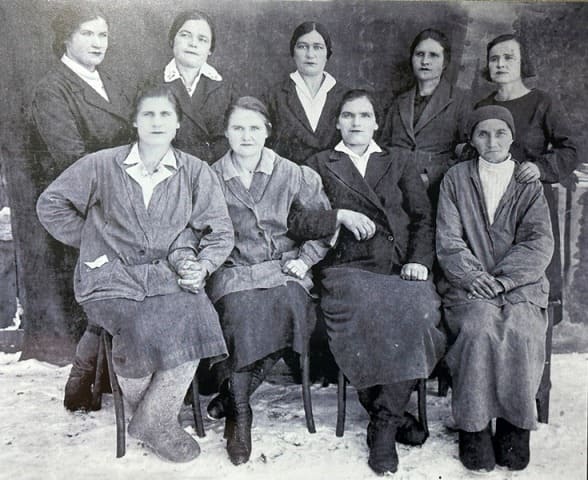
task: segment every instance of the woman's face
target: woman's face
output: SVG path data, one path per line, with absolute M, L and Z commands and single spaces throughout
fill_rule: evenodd
M 136 117 L 133 125 L 137 130 L 138 138 L 141 143 L 157 146 L 170 145 L 175 135 L 177 130 L 180 126 L 175 108 L 171 101 L 166 97 L 147 97 L 140 102 Z
M 264 116 L 257 112 L 246 109 L 238 108 L 230 115 L 225 135 L 229 142 L 231 148 L 237 156 L 246 157 L 260 156 L 265 144 L 268 134 Z
M 173 53 L 176 63 L 187 68 L 194 69 L 199 69 L 206 62 L 211 52 L 212 32 L 209 25 L 205 20 L 200 19 L 198 20 L 189 20 L 185 22 L 175 35 L 173 45 Z
M 488 56 L 488 67 L 491 80 L 498 84 L 505 84 L 521 80 L 521 57 L 520 46 L 516 40 L 507 40 L 493 46 L 490 50 Z
M 96 67 L 102 63 L 108 46 L 108 25 L 104 19 L 98 18 L 85 22 L 81 23 L 76 31 L 74 31 L 65 43 L 66 48 L 65 53 L 69 58 L 90 71 L 94 71 Z
M 327 61 L 327 48 L 323 37 L 315 30 L 299 37 L 295 45 L 293 57 L 298 71 L 302 76 L 315 76 L 323 74 Z
M 444 50 L 441 44 L 434 40 L 429 38 L 419 42 L 413 52 L 412 59 L 412 67 L 416 79 L 422 81 L 439 79 L 443 73 L 444 67 Z
M 481 121 L 477 124 L 473 132 L 471 142 L 478 152 L 480 156 L 489 162 L 494 163 L 501 163 L 508 157 L 510 147 L 513 142 L 513 138 L 512 133 L 507 123 L 499 119 L 489 119 Z
M 336 126 L 340 132 L 343 140 L 346 145 L 351 148 L 356 147 L 360 149 L 369 145 L 378 126 L 376 122 L 376 118 L 373 106 L 367 97 L 360 97 L 345 103 L 338 118 Z

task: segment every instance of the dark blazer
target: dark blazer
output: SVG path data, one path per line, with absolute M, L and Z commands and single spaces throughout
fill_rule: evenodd
M 130 139 L 130 102 L 119 82 L 115 82 L 110 76 L 101 71 L 100 75 L 110 102 L 103 98 L 66 66 L 60 62 L 37 84 L 33 97 L 32 108 L 31 148 L 35 154 L 34 174 L 41 190 L 70 165 L 83 156 L 98 150 L 128 143 Z
M 320 174 L 324 187 L 333 209 L 348 209 L 363 213 L 376 223 L 376 233 L 370 240 L 358 242 L 345 227 L 341 227 L 337 242 L 323 262 L 322 266 L 349 266 L 377 273 L 389 274 L 398 271 L 403 264 L 412 262 L 419 263 L 431 268 L 434 257 L 434 234 L 431 207 L 422 182 L 412 163 L 406 159 L 395 158 L 387 151 L 371 154 L 364 179 L 347 155 L 331 149 L 320 153 L 308 159 L 307 165 L 314 169 Z M 301 238 L 314 238 L 334 234 L 336 226 L 336 211 L 310 211 L 297 208 L 296 212 L 290 216 L 289 227 L 291 234 Z
M 319 120 L 316 131 L 313 131 L 307 118 L 305 112 L 296 92 L 295 82 L 289 78 L 273 86 L 264 100 L 268 107 L 273 127 L 271 136 L 267 143 L 276 153 L 298 164 L 302 164 L 312 155 L 335 146 L 340 139 L 336 126 L 337 109 L 344 95 L 349 89 L 337 82 L 327 95 L 327 99 Z
M 228 143 L 224 135 L 224 115 L 230 104 L 236 99 L 237 95 L 231 83 L 224 79 L 220 82 L 210 79 L 203 75 L 199 80 L 194 94 L 191 98 L 180 78 L 165 84 L 170 86 L 179 101 L 183 116 L 173 144 L 178 149 L 193 155 L 209 164 L 213 163 L 225 154 L 229 147 Z M 151 76 L 149 82 L 153 84 L 163 84 L 163 70 Z
M 398 97 L 393 103 L 387 115 L 380 137 L 380 143 L 390 147 L 394 155 L 407 158 L 414 162 L 419 174 L 426 174 L 429 185 L 438 185 L 446 171 L 455 163 L 455 146 L 466 141 L 466 128 L 467 117 L 471 109 L 471 103 L 466 93 L 442 79 L 415 125 L 414 120 L 414 103 L 416 92 L 416 87 L 412 88 Z

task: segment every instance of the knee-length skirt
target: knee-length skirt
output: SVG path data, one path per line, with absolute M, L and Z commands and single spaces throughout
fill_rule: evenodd
M 223 363 L 224 371 L 234 371 L 244 368 L 265 357 L 286 348 L 290 348 L 301 355 L 306 351 L 309 339 L 316 322 L 316 305 L 305 289 L 295 282 L 287 282 L 286 285 L 265 289 L 253 289 L 230 293 L 218 300 L 215 305 L 219 314 L 223 332 L 229 353 L 229 358 Z
M 358 389 L 408 380 L 428 377 L 445 350 L 445 334 L 438 328 L 440 321 L 440 301 L 432 281 L 406 281 L 395 275 L 384 275 L 353 268 L 334 267 L 325 269 L 322 285 L 321 306 L 327 327 L 330 347 L 337 363 L 351 383 Z
M 189 361 L 205 358 L 211 358 L 213 363 L 226 357 L 227 351 L 217 313 L 207 295 L 203 292 L 196 294 L 185 292 L 148 297 L 141 301 L 135 301 L 122 298 L 92 301 L 83 305 L 90 322 L 97 324 L 108 331 L 113 337 L 113 362 L 115 372 L 121 376 L 131 378 L 145 377 L 159 370 L 167 370 Z

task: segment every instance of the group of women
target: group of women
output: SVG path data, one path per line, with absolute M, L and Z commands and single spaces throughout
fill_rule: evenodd
M 54 23 L 58 64 L 38 85 L 33 102 L 33 120 L 45 159 L 37 165 L 44 190 L 37 203 L 38 219 L 54 238 L 80 251 L 76 266 L 60 265 L 74 277 L 75 299 L 82 305 L 90 325 L 79 344 L 65 394 L 65 406 L 72 410 L 89 408 L 98 332 L 102 327 L 112 334 L 114 368 L 133 413 L 127 430 L 165 459 L 182 463 L 199 455 L 198 443 L 178 425 L 177 415 L 188 385 L 201 358 L 214 365 L 221 389 L 208 412 L 226 418 L 227 454 L 235 465 L 247 462 L 251 456 L 252 394 L 284 351 L 305 352 L 316 321 L 316 289 L 334 357 L 368 413 L 368 465 L 379 475 L 398 470 L 397 441 L 405 442 L 416 422 L 405 410 L 416 379 L 427 378 L 444 354 L 453 378 L 453 414 L 458 427 L 460 459 L 469 470 L 491 470 L 496 463 L 512 469 L 525 468 L 529 460 L 529 431 L 535 427 L 534 400 L 542 370 L 548 286 L 544 273 L 553 251 L 552 229 L 540 182 L 554 183 L 571 173 L 577 162 L 565 117 L 546 93 L 524 86 L 525 51 L 516 36 L 500 36 L 488 45 L 488 74 L 499 90 L 472 113 L 467 95 L 442 78 L 452 52 L 445 34 L 430 28 L 418 34 L 409 51 L 416 85 L 395 100 L 385 119 L 379 119 L 373 95 L 364 90 L 349 90 L 324 70 L 333 50 L 329 32 L 320 23 L 306 22 L 294 29 L 289 49 L 297 69 L 262 100 L 234 95 L 235 90 L 208 61 L 217 39 L 209 16 L 194 10 L 178 14 L 169 32 L 172 61 L 142 84 L 133 106 L 99 68 L 108 45 L 108 22 L 102 11 L 80 5 L 66 8 Z M 477 151 L 473 159 L 458 163 L 465 142 Z

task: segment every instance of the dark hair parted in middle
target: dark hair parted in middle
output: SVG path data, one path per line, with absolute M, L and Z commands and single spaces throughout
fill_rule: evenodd
M 210 52 L 213 52 L 215 48 L 215 38 L 216 38 L 214 25 L 210 17 L 204 12 L 197 10 L 188 10 L 180 13 L 175 17 L 169 32 L 168 37 L 170 46 L 173 48 L 174 40 L 177 33 L 186 22 L 190 20 L 201 20 L 207 23 L 211 31 L 211 35 Z
M 527 47 L 520 37 L 514 34 L 504 34 L 496 37 L 487 44 L 486 51 L 487 51 L 486 66 L 482 71 L 482 75 L 485 80 L 492 82 L 490 75 L 488 66 L 490 57 L 490 50 L 497 45 L 504 42 L 513 40 L 519 45 L 520 53 L 520 65 L 521 75 L 522 79 L 536 76 L 536 73 L 527 51 Z
M 136 95 L 133 103 L 133 107 L 131 115 L 131 123 L 135 122 L 142 103 L 145 99 L 152 98 L 167 98 L 173 106 L 179 122 L 182 118 L 182 111 L 178 100 L 169 85 L 165 84 L 162 85 L 147 85 L 139 90 Z
M 52 50 L 56 56 L 61 57 L 65 52 L 66 48 L 65 43 L 71 36 L 83 23 L 101 18 L 105 21 L 108 26 L 109 22 L 108 19 L 101 9 L 94 5 L 81 2 L 73 4 L 68 4 L 61 8 L 51 24 L 51 27 L 54 33 L 54 39 L 52 45 Z
M 446 66 L 450 63 L 451 57 L 451 46 L 449 41 L 446 35 L 442 32 L 436 29 L 432 28 L 428 28 L 420 32 L 415 38 L 412 43 L 410 47 L 410 56 L 411 60 L 417 46 L 423 41 L 427 39 L 431 39 L 435 41 L 440 44 L 443 49 L 444 58 L 444 66 Z
M 291 56 L 294 56 L 294 50 L 297 42 L 300 37 L 314 31 L 318 32 L 322 37 L 325 43 L 327 50 L 327 59 L 331 58 L 332 52 L 332 43 L 331 38 L 325 26 L 320 23 L 311 21 L 307 21 L 297 26 L 292 35 L 290 42 L 290 52 Z
M 228 127 L 231 115 L 238 109 L 250 110 L 259 114 L 264 118 L 264 122 L 267 130 L 268 136 L 271 135 L 271 131 L 272 127 L 268 110 L 265 104 L 260 100 L 252 96 L 244 96 L 239 98 L 230 104 L 225 113 L 224 120 L 224 125 L 225 131 Z
M 369 101 L 373 108 L 376 119 L 376 123 L 378 123 L 379 115 L 378 110 L 376 106 L 377 104 L 374 97 L 372 93 L 367 90 L 363 89 L 352 89 L 347 92 L 343 97 L 338 107 L 337 114 L 337 119 L 341 114 L 345 105 L 350 102 L 360 98 L 365 98 Z

